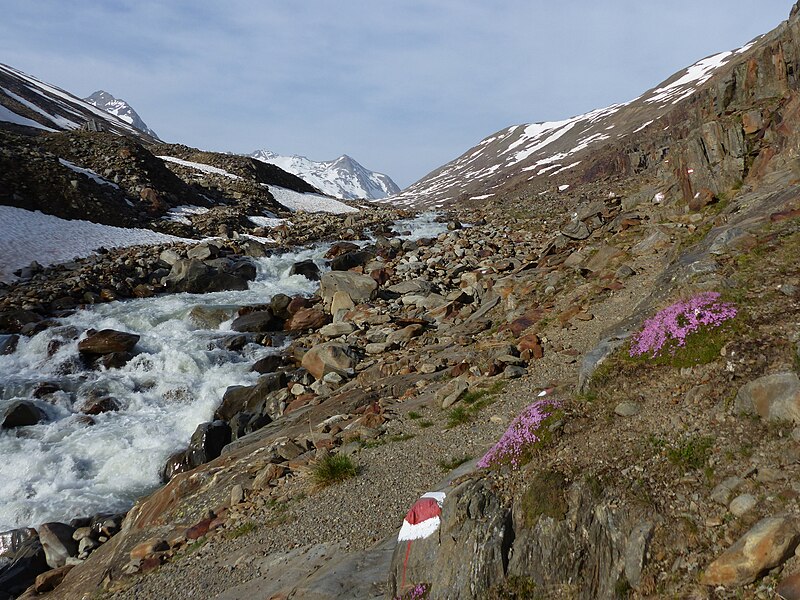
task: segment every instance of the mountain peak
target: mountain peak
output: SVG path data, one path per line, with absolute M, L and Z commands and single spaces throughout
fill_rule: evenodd
M 314 161 L 300 155 L 284 156 L 265 149 L 251 153 L 251 157 L 277 166 L 290 173 L 297 175 L 325 193 L 341 199 L 380 199 L 399 192 L 399 188 L 387 175 L 368 170 L 350 156 L 344 154 L 332 161 Z
M 84 99 L 84 101 L 113 115 L 128 123 L 135 128 L 151 136 L 156 139 L 159 139 L 155 131 L 149 128 L 134 109 L 125 100 L 116 98 L 111 94 L 103 90 L 99 90 Z

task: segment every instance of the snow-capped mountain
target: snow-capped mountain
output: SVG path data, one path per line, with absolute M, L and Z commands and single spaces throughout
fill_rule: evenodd
M 88 103 L 116 116 L 141 131 L 158 140 L 158 136 L 155 131 L 149 128 L 134 109 L 124 99 L 118 99 L 106 91 L 98 90 L 83 100 Z
M 380 199 L 400 192 L 400 188 L 387 175 L 370 171 L 349 156 L 343 155 L 335 160 L 318 162 L 302 156 L 284 156 L 265 149 L 253 152 L 250 156 L 256 159 L 276 166 L 303 179 L 326 194 L 342 199 Z
M 48 84 L 7 65 L 0 64 L 0 126 L 43 130 L 48 131 L 65 131 L 79 129 L 89 124 L 100 125 L 103 129 L 114 133 L 138 137 L 152 142 L 152 136 L 136 129 L 127 122 L 88 103 L 58 87 Z
M 717 85 L 726 89 L 745 76 L 731 73 L 736 69 L 740 69 L 761 45 L 755 48 L 762 36 L 743 47 L 704 58 L 631 101 L 612 105 L 559 121 L 515 125 L 492 134 L 457 158 L 428 174 L 385 202 L 400 205 L 438 208 L 464 199 L 483 200 L 502 194 L 504 190 L 535 180 L 542 184 L 565 184 L 566 179 L 593 179 L 592 172 L 606 168 L 598 163 L 600 149 L 618 146 L 630 146 L 633 157 L 639 138 L 662 137 L 666 147 L 677 128 L 676 124 L 686 120 L 684 112 L 699 92 Z M 694 179 L 699 180 L 701 174 L 694 169 Z

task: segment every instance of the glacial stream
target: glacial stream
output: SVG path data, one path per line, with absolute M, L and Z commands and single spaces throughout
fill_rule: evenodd
M 327 245 L 319 245 L 257 260 L 258 275 L 247 290 L 202 294 L 180 294 L 103 304 L 61 319 L 58 325 L 29 338 L 21 337 L 16 353 L 0 357 L 0 415 L 14 400 L 31 399 L 38 386 L 53 383 L 61 390 L 34 402 L 48 415 L 47 423 L 0 432 L 0 531 L 103 512 L 127 511 L 136 499 L 159 486 L 159 473 L 168 455 L 184 448 L 198 424 L 210 420 L 228 386 L 254 384 L 259 374 L 250 371 L 253 361 L 281 349 L 249 344 L 240 352 L 229 352 L 220 342 L 231 335 L 229 318 L 216 329 L 204 329 L 189 315 L 194 306 L 227 307 L 232 315 L 237 306 L 267 303 L 276 293 L 311 295 L 319 284 L 288 272 L 294 263 L 311 258 L 322 268 Z M 74 368 L 78 361 L 77 341 L 70 338 L 91 328 L 127 331 L 141 335 L 135 350 L 138 354 L 122 368 L 96 371 Z M 396 224 L 396 231 L 413 231 L 404 238 L 434 237 L 446 229 L 429 214 Z M 92 395 L 114 397 L 121 409 L 92 416 L 93 425 L 80 411 L 83 401 Z M 59 342 L 63 343 L 51 356 L 47 356 Z

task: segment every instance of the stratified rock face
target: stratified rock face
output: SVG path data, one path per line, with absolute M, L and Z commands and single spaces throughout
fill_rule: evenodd
M 389 580 L 390 592 L 394 596 L 421 582 L 429 583 L 431 596 L 458 599 L 487 599 L 513 581 L 525 581 L 536 589 L 581 599 L 614 598 L 622 582 L 634 590 L 639 585 L 654 525 L 623 506 L 614 506 L 594 497 L 582 483 L 566 488 L 563 478 L 531 476 L 535 501 L 517 498 L 512 508 L 502 501 L 486 478 L 463 483 L 447 495 L 442 511 L 440 528 L 431 537 L 410 542 L 399 542 L 394 554 Z
M 798 81 L 796 76 L 800 22 L 795 5 L 791 19 L 772 32 L 739 49 L 704 58 L 636 98 L 559 121 L 514 125 L 493 134 L 385 202 L 426 208 L 454 202 L 480 204 L 501 201 L 508 195 L 521 202 L 538 203 L 538 192 L 553 188 L 568 196 L 580 185 L 620 176 L 647 174 L 652 176 L 664 198 L 702 204 L 702 197 L 726 192 L 750 175 L 760 178 L 769 169 L 786 163 L 781 151 L 797 147 L 797 128 L 785 126 L 798 115 Z

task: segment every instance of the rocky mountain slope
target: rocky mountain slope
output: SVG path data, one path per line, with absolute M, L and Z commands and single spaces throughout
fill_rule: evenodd
M 160 139 L 153 129 L 150 129 L 135 110 L 124 100 L 115 98 L 113 95 L 103 90 L 99 90 L 84 99 L 84 101 L 105 111 L 115 116 L 128 123 L 135 128 L 156 140 Z
M 253 364 L 258 383 L 225 390 L 215 417 L 200 433 L 226 430 L 232 440 L 212 461 L 175 475 L 163 488 L 138 501 L 119 525 L 100 520 L 68 531 L 82 541 L 79 559 L 68 543 L 26 530 L 0 536 L 12 567 L 41 577 L 25 597 L 82 598 L 88 593 L 115 598 L 494 598 L 800 598 L 800 266 L 800 136 L 795 125 L 800 107 L 800 2 L 789 19 L 745 50 L 704 61 L 632 103 L 571 122 L 510 132 L 486 166 L 465 164 L 442 168 L 420 205 L 444 203 L 458 190 L 447 232 L 414 242 L 386 229 L 366 248 L 340 244 L 328 249 L 331 270 L 322 274 L 319 291 L 311 297 L 277 297 L 259 306 L 198 306 L 194 318 L 218 324 L 235 317 L 230 344 L 244 335 L 264 345 L 288 331 L 292 339 L 280 357 Z M 696 319 L 710 324 L 664 351 L 632 352 L 640 341 L 652 342 L 668 331 L 680 337 Z M 172 465 L 187 467 L 189 457 L 211 458 L 209 438 L 199 435 Z M 156 153 L 199 163 L 203 152 L 167 146 Z M 177 249 L 174 264 L 212 252 L 202 244 Z M 41 284 L 15 287 L 15 298 L 30 305 Z M 40 313 L 38 322 L 17 325 L 14 335 L 29 335 L 48 326 Z M 449 180 L 450 167 L 483 177 L 478 183 Z M 214 167 L 242 177 L 247 165 L 236 171 L 215 154 Z M 347 463 L 338 483 L 321 466 Z M 356 227 L 361 215 L 338 217 L 341 227 Z M 80 332 L 63 332 L 60 344 L 77 344 Z M 16 324 L 5 312 L 5 329 Z
M 252 153 L 251 157 L 277 166 L 304 179 L 326 194 L 343 199 L 379 199 L 399 193 L 400 189 L 389 176 L 368 170 L 349 156 L 344 155 L 332 161 L 313 161 L 303 156 L 284 156 L 264 149 Z
M 7 65 L 0 64 L 0 126 L 8 130 L 28 133 L 32 130 L 47 131 L 71 131 L 87 127 L 134 137 L 145 142 L 154 141 L 153 137 L 141 131 L 127 122 L 55 86 L 48 84 Z

